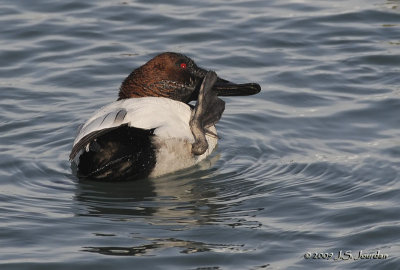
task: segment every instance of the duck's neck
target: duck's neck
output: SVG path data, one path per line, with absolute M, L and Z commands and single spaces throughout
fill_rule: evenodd
M 143 76 L 143 75 L 140 69 L 136 69 L 127 77 L 125 79 L 122 83 L 120 87 L 119 96 L 118 100 L 130 98 L 136 98 L 146 96 L 148 96 L 148 93 L 144 93 L 147 91 L 143 91 L 147 88 L 141 83 L 137 83 L 141 81 L 141 80 L 136 79 Z

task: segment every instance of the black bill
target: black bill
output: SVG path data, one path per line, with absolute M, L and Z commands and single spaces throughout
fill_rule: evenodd
M 220 78 L 218 76 L 218 78 L 212 89 L 216 92 L 218 96 L 244 96 L 253 95 L 259 93 L 261 90 L 260 84 L 254 83 L 236 84 Z

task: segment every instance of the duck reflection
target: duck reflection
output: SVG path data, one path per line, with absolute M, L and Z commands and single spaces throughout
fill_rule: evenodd
M 130 182 L 124 183 L 104 183 L 87 181 L 79 182 L 76 194 L 75 199 L 79 204 L 79 210 L 76 214 L 80 216 L 96 216 L 108 218 L 119 218 L 137 216 L 151 216 L 156 210 L 148 204 L 146 208 L 142 206 L 148 201 L 151 201 L 156 195 L 155 187 L 153 186 L 153 182 L 147 179 L 143 179 L 134 183 Z
M 203 162 L 200 167 L 195 168 L 171 175 L 163 177 L 150 179 L 146 179 L 130 182 L 107 183 L 84 181 L 78 183 L 75 199 L 80 205 L 77 215 L 84 216 L 100 216 L 106 218 L 119 219 L 146 218 L 149 223 L 164 224 L 200 224 L 208 221 L 214 210 L 212 206 L 208 203 L 208 199 L 216 196 L 215 188 L 213 190 L 212 184 L 203 178 L 209 178 L 210 171 L 207 170 L 219 157 L 214 155 L 213 159 Z
M 181 248 L 181 253 L 188 254 L 202 252 L 212 251 L 216 252 L 235 253 L 241 253 L 251 251 L 249 250 L 243 249 L 244 245 L 235 245 L 213 244 L 208 244 L 200 242 L 192 241 L 188 241 L 177 239 L 172 238 L 168 239 L 148 239 L 153 242 L 150 244 L 131 247 L 85 247 L 82 251 L 95 253 L 99 253 L 104 255 L 123 256 L 150 256 L 154 250 L 161 250 L 173 247 L 174 248 Z
M 75 200 L 77 202 L 76 215 L 88 217 L 97 217 L 114 221 L 132 222 L 133 227 L 138 223 L 146 225 L 151 224 L 168 231 L 184 230 L 190 227 L 213 222 L 217 219 L 217 210 L 222 206 L 209 201 L 217 196 L 217 188 L 209 181 L 204 178 L 210 178 L 211 169 L 209 170 L 213 163 L 218 160 L 219 156 L 215 156 L 211 159 L 201 163 L 200 167 L 195 168 L 158 178 L 141 180 L 132 182 L 110 183 L 104 183 L 84 181 L 78 183 L 76 191 Z M 152 250 L 174 246 L 182 248 L 188 252 L 204 250 L 205 246 L 200 243 L 177 240 L 148 238 L 141 235 L 141 239 L 152 243 L 131 247 L 84 247 L 83 251 L 95 252 L 108 255 L 142 255 Z M 147 233 L 146 229 L 143 233 Z

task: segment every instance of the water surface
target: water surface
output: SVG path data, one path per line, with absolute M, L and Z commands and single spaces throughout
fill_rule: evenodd
M 400 75 L 400 9 L 398 0 L 296 1 L 97 1 L 93 3 L 78 1 L 4 1 L 0 5 L 0 105 L 0 269 L 397 269 L 400 264 L 400 173 Z M 77 129 L 96 109 L 116 99 L 120 82 L 134 69 L 164 50 L 185 53 L 203 67 L 216 70 L 221 77 L 237 82 L 259 82 L 263 90 L 258 96 L 226 99 L 226 110 L 217 127 L 221 138 L 217 149 L 211 157 L 197 167 L 158 178 L 118 184 L 80 182 L 72 175 L 68 158 Z M 356 258 L 359 252 L 388 254 L 386 259 L 336 260 L 304 258 L 305 253 L 332 253 L 336 256 L 341 252 L 351 251 Z

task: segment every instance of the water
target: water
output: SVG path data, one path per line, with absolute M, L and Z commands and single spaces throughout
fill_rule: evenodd
M 400 75 L 400 4 L 399 0 L 299 1 L 115 1 L 16 1 L 3 0 L 0 6 L 0 109 L 0 269 L 327 269 L 396 269 L 400 267 L 400 173 Z M 225 98 L 227 108 L 218 126 L 221 139 L 214 155 L 197 167 L 159 178 L 129 183 L 105 184 L 78 181 L 71 173 L 68 157 L 77 128 L 98 108 L 116 99 L 119 85 L 131 70 L 162 51 L 174 51 L 187 54 L 203 67 L 216 70 L 219 75 L 236 82 L 259 82 L 263 90 L 257 97 Z M 332 253 L 336 258 L 340 252 L 351 251 L 355 258 L 359 252 L 388 254 L 386 259 L 337 260 L 304 258 L 306 253 Z

